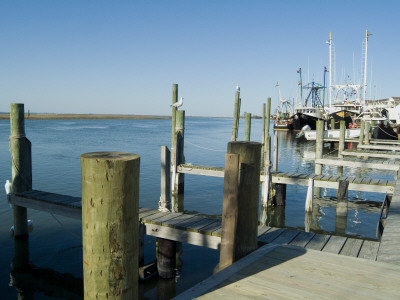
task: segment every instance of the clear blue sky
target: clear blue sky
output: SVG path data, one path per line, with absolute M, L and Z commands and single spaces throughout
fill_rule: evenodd
M 372 34 L 369 40 L 368 86 L 367 98 L 381 98 L 400 95 L 399 85 L 400 25 L 399 19 L 400 1 L 216 1 L 173 1 L 100 1 L 42 0 L 30 1 L 1 0 L 0 5 L 0 111 L 7 112 L 11 102 L 21 102 L 32 112 L 63 113 L 101 113 L 169 115 L 170 111 L 172 84 L 179 84 L 179 95 L 185 98 L 186 115 L 232 116 L 236 83 L 241 87 L 242 111 L 260 115 L 267 97 L 272 97 L 273 110 L 278 104 L 278 91 L 275 85 L 279 80 L 282 97 L 295 98 L 298 78 L 297 70 L 300 66 L 303 71 L 303 82 L 314 79 L 321 83 L 323 67 L 329 65 L 328 38 L 331 31 L 336 50 L 337 79 L 360 72 L 362 44 L 367 27 Z

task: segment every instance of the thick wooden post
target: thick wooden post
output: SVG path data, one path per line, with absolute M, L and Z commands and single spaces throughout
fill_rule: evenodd
M 231 141 L 237 141 L 239 123 L 240 115 L 240 108 L 241 104 L 240 95 L 240 89 L 238 88 L 236 89 L 235 98 L 235 102 L 233 119 L 232 130 L 232 134 Z
M 324 131 L 324 121 L 319 119 L 316 123 L 316 159 L 319 159 L 323 157 Z M 322 165 L 320 164 L 315 163 L 315 174 L 320 175 L 322 174 Z M 321 188 L 317 186 L 314 190 L 314 196 L 319 197 L 321 193 Z
M 265 167 L 264 166 L 264 164 L 265 154 L 264 156 L 265 150 L 265 138 L 266 114 L 266 105 L 267 104 L 263 103 L 262 121 L 262 142 L 261 159 L 261 168 Z
M 286 204 L 286 189 L 287 185 L 285 184 L 276 183 L 274 184 L 275 188 L 275 204 L 278 206 L 285 206 Z
M 266 207 L 268 206 L 270 201 L 269 197 L 271 186 L 272 184 L 270 175 L 271 157 L 271 138 L 269 134 L 270 122 L 271 99 L 272 98 L 268 97 L 267 102 L 267 108 L 266 123 L 264 136 L 265 136 L 264 150 L 265 152 L 263 153 L 264 159 L 264 165 L 263 165 L 265 173 L 265 180 L 262 186 L 261 200 L 262 206 Z
M 218 269 L 218 271 L 221 270 L 234 263 L 235 259 L 235 249 L 237 241 L 236 238 L 237 227 L 239 211 L 238 193 L 239 187 L 239 154 L 232 154 L 226 153 L 225 157 L 224 180 L 223 202 L 222 221 L 221 247 L 220 252 L 220 259 Z
M 313 208 L 313 196 L 314 182 L 313 178 L 309 178 L 308 181 L 308 188 L 306 197 L 305 208 L 306 213 L 312 212 Z
M 363 121 L 361 121 L 360 129 L 360 133 L 358 145 L 362 145 L 363 144 L 364 136 L 365 126 L 365 122 Z
M 15 193 L 19 193 L 31 190 L 32 188 L 32 175 L 31 152 L 31 142 L 25 137 L 24 118 L 24 104 L 14 103 L 10 105 L 10 129 L 11 133 L 10 138 L 10 146 L 12 169 L 12 191 Z M 13 207 L 14 225 L 14 237 L 24 236 L 28 236 L 27 213 L 27 208 L 14 205 Z
M 318 120 L 316 123 L 316 159 L 321 159 L 323 155 L 323 145 L 324 125 L 324 121 L 322 120 Z M 315 163 L 315 174 L 320 175 L 322 174 L 322 166 L 323 165 Z
M 338 150 L 338 158 L 343 158 L 342 151 L 344 151 L 345 147 L 345 136 L 346 132 L 345 121 L 343 120 L 341 121 L 340 122 L 340 132 Z M 338 176 L 343 176 L 343 166 L 338 166 Z
M 158 273 L 160 277 L 166 279 L 175 277 L 176 256 L 177 248 L 176 249 L 177 243 L 171 240 L 161 238 L 157 238 L 157 256 L 156 254 L 157 262 L 157 267 Z
M 330 120 L 330 127 L 332 130 L 335 129 L 335 120 L 336 119 L 332 118 Z
M 139 182 L 140 156 L 134 154 L 117 152 L 95 152 L 81 155 L 82 191 L 82 217 L 83 239 L 83 260 L 84 294 L 85 299 L 136 299 L 138 295 L 138 254 L 139 230 L 138 226 Z
M 250 141 L 251 131 L 251 113 L 246 113 L 245 120 L 245 130 L 244 141 Z
M 170 211 L 171 207 L 171 198 L 170 196 L 171 192 L 170 159 L 171 154 L 170 153 L 169 149 L 165 146 L 161 146 L 161 193 L 159 203 L 159 210 L 162 211 Z
M 277 172 L 278 168 L 278 136 L 276 132 L 274 134 L 274 139 L 273 162 L 273 172 Z
M 176 140 L 175 142 L 176 134 L 175 136 L 176 118 L 176 114 L 177 108 L 173 106 L 172 107 L 172 113 L 171 117 L 172 123 L 171 130 L 172 128 L 171 137 L 171 152 L 174 152 L 175 150 Z M 178 100 L 178 84 L 173 84 L 172 87 L 172 105 L 176 103 Z
M 366 122 L 365 127 L 365 138 L 364 143 L 367 145 L 369 145 L 370 141 L 370 132 L 371 124 L 370 122 Z
M 257 248 L 257 235 L 258 217 L 259 195 L 260 159 L 261 161 L 261 144 L 254 142 L 230 142 L 228 145 L 228 154 L 239 154 L 239 161 L 240 171 L 238 193 L 238 217 L 236 238 L 238 242 L 235 248 L 235 260 L 239 259 Z
M 172 183 L 173 181 L 172 188 L 172 210 L 176 212 L 181 211 L 176 209 L 177 201 L 177 197 L 184 194 L 184 174 L 177 173 L 177 166 L 181 164 L 185 163 L 184 154 L 184 138 L 185 116 L 185 110 L 180 110 L 182 111 L 177 111 L 176 116 L 176 123 L 175 140 L 176 142 L 175 147 L 176 151 L 172 156 L 173 174 Z

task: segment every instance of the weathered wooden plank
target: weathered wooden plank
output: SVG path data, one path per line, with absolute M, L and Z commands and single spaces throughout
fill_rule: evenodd
M 221 238 L 217 236 L 213 235 L 205 235 L 198 232 L 188 231 L 170 227 L 155 224 L 145 223 L 146 230 L 146 234 L 152 236 L 157 237 L 164 238 L 176 241 L 210 248 L 214 249 L 218 249 L 220 244 Z
M 271 228 L 270 230 L 263 234 L 258 237 L 258 241 L 264 243 L 270 243 L 275 239 L 281 234 L 284 232 L 284 229 L 280 228 Z
M 354 168 L 358 167 L 361 168 L 365 168 L 385 170 L 391 170 L 395 171 L 399 170 L 400 166 L 400 165 L 396 164 L 389 164 L 390 160 L 375 161 L 377 160 L 371 161 L 373 160 L 364 161 L 358 158 L 353 159 L 353 160 L 338 158 L 323 158 L 315 161 L 315 163 L 318 163 L 326 165 L 343 166 Z
M 359 258 L 369 259 L 372 260 L 376 260 L 379 247 L 379 245 L 380 243 L 376 241 L 364 240 L 362 246 L 358 255 Z
M 141 213 L 139 213 L 139 219 L 143 219 L 151 215 L 155 214 L 159 212 L 158 210 L 150 209 L 152 210 L 148 210 Z
M 149 223 L 158 218 L 166 216 L 170 216 L 172 214 L 169 212 L 162 212 L 158 211 L 157 213 L 147 216 L 143 218 L 142 219 L 143 222 L 148 223 Z
M 183 214 L 182 215 L 164 222 L 163 221 L 163 225 L 172 227 L 176 227 L 178 223 L 179 224 L 182 225 L 181 223 L 189 220 L 194 221 L 191 219 L 195 217 L 195 215 Z M 212 221 L 213 219 L 209 220 Z
M 301 231 L 296 230 L 292 230 L 286 229 L 275 239 L 273 241 L 274 244 L 287 244 L 291 242 L 300 232 Z
M 309 232 L 300 232 L 289 244 L 294 246 L 305 247 L 315 235 L 315 233 Z
M 201 228 L 200 230 L 199 228 L 199 232 L 203 233 L 209 235 L 207 234 L 213 235 L 220 236 L 220 232 L 219 235 L 217 232 L 220 228 L 221 230 L 222 222 L 219 220 L 215 220 L 217 221 L 211 224 Z
M 363 243 L 363 240 L 360 239 L 348 238 L 347 239 L 341 251 L 340 250 L 340 255 L 344 255 L 348 256 L 357 257 L 360 251 L 361 247 Z
M 322 250 L 322 251 L 327 252 L 338 254 L 339 254 L 345 243 L 347 238 L 346 237 L 338 236 L 331 236 L 331 237 L 325 246 Z
M 218 221 L 215 219 L 206 219 L 205 217 L 205 219 L 198 222 L 190 226 L 192 227 L 186 229 L 189 231 L 201 232 L 199 230 L 204 227 Z
M 308 249 L 321 251 L 326 244 L 330 238 L 330 236 L 329 235 L 315 234 L 315 235 L 304 248 Z
M 168 212 L 164 212 L 164 214 L 155 214 L 145 218 L 146 222 L 158 224 L 162 224 L 178 217 L 183 215 L 183 213 Z
M 55 202 L 47 202 L 34 199 L 28 199 L 24 197 L 21 197 L 13 195 L 8 195 L 10 200 L 11 204 L 32 209 L 43 211 L 68 217 L 81 220 L 82 216 L 81 207 L 76 205 L 70 205 L 62 204 Z

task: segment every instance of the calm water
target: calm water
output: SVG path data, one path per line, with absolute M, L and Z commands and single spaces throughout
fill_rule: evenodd
M 83 153 L 98 151 L 121 151 L 134 153 L 141 156 L 140 186 L 140 207 L 157 208 L 160 192 L 160 149 L 162 145 L 170 146 L 171 120 L 25 120 L 26 134 L 32 143 L 33 188 L 41 190 L 74 196 L 80 196 L 80 163 L 79 156 Z M 28 210 L 28 218 L 34 221 L 34 229 L 29 236 L 29 257 L 32 264 L 50 278 L 59 278 L 58 282 L 50 286 L 28 274 L 16 285 L 10 275 L 12 262 L 14 255 L 14 242 L 10 235 L 9 230 L 13 222 L 11 209 L 7 203 L 4 190 L 0 194 L 0 294 L 3 299 L 17 299 L 17 290 L 15 285 L 24 287 L 20 294 L 25 293 L 26 299 L 34 299 L 75 298 L 65 287 L 70 282 L 81 282 L 82 274 L 82 255 L 81 226 L 80 222 L 51 214 Z M 195 164 L 223 166 L 226 146 L 231 136 L 232 119 L 198 118 L 187 118 L 185 136 L 185 161 Z M 140 297 L 144 299 L 167 299 L 185 290 L 197 282 L 211 275 L 214 267 L 218 262 L 218 251 L 184 244 L 178 276 L 175 280 L 164 280 L 152 279 L 141 284 Z M 220 216 L 222 211 L 222 197 L 223 179 L 185 175 L 185 211 Z M 296 139 L 291 133 L 279 132 L 279 171 L 312 173 L 314 168 L 313 161 L 306 158 L 314 148 L 314 143 Z M 374 238 L 379 209 L 375 206 L 360 204 L 349 210 L 348 219 L 337 234 Z M 306 195 L 306 187 L 287 186 L 287 205 L 283 217 L 277 217 L 277 210 L 273 210 L 267 222 L 273 225 L 304 229 L 304 203 Z M 338 230 L 333 199 L 335 190 L 323 189 L 323 199 L 314 203 L 320 206 L 313 218 L 312 228 L 319 231 L 333 233 Z M 7 179 L 11 179 L 11 166 L 8 140 L 10 129 L 8 120 L 0 120 L 0 182 L 4 184 Z M 349 192 L 349 200 L 354 201 L 383 201 L 383 194 Z M 145 242 L 145 260 L 150 263 L 155 257 L 155 240 L 149 237 Z M 253 120 L 252 129 L 252 140 L 261 141 L 261 120 Z M 366 175 L 366 171 L 344 169 L 345 174 Z M 374 173 L 374 178 L 393 178 L 389 173 Z M 324 170 L 336 175 L 336 168 L 331 167 Z M 239 132 L 239 139 L 243 137 L 243 132 Z

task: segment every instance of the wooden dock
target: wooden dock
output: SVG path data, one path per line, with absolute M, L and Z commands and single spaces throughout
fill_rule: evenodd
M 395 182 L 390 180 L 365 178 L 359 178 L 352 176 L 338 176 L 326 174 L 325 175 L 307 174 L 288 172 L 271 172 L 272 179 L 272 183 L 290 184 L 306 186 L 308 185 L 308 179 L 310 178 L 314 179 L 314 187 L 320 187 L 337 189 L 339 180 L 345 180 L 349 181 L 349 190 L 384 193 L 393 193 L 395 184 Z M 178 172 L 188 174 L 201 175 L 219 177 L 223 177 L 224 173 L 224 167 L 216 167 L 193 165 L 180 165 L 178 168 Z M 265 175 L 260 175 L 260 180 L 262 183 L 265 179 Z M 387 168 L 391 170 L 391 167 Z
M 145 233 L 150 236 L 158 237 L 167 239 L 215 249 L 219 249 L 221 240 L 222 223 L 220 219 L 204 217 L 191 214 L 167 212 L 161 212 L 157 210 L 148 208 L 139 208 L 139 219 L 145 226 Z M 258 229 L 258 241 L 262 244 L 288 244 L 310 249 L 339 254 L 348 256 L 359 257 L 376 260 L 379 246 L 379 242 L 375 241 L 328 235 L 317 234 L 298 230 L 260 226 Z M 60 215 L 76 219 L 81 220 L 82 216 L 80 198 L 34 190 L 15 195 L 9 195 L 9 199 L 12 204 Z
M 294 246 L 282 245 L 265 245 L 236 263 L 214 275 L 174 298 L 178 300 L 199 298 L 198 299 L 295 299 L 398 299 L 400 292 L 400 287 L 398 283 L 400 279 L 400 266 L 387 263 L 380 263 L 372 261 L 306 249 Z

